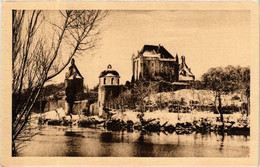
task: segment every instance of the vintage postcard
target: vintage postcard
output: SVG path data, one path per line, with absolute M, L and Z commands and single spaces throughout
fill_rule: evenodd
M 218 2 L 214 1 L 144 2 L 84 2 L 80 1 L 68 2 L 44 2 L 2 2 L 1 61 L 1 166 L 101 166 L 154 166 L 258 166 L 259 115 L 259 1 L 248 1 Z

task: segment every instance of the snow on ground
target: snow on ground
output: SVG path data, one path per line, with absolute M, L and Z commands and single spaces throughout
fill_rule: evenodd
M 115 114 L 110 118 L 116 120 L 120 120 L 126 122 L 131 120 L 133 123 L 137 123 L 141 121 L 140 120 L 137 116 L 139 114 L 136 112 L 131 111 L 133 110 L 128 110 L 124 112 L 119 111 L 115 112 L 117 114 Z
M 194 111 L 191 113 L 169 113 L 167 109 L 163 110 L 159 110 L 151 112 L 145 112 L 143 118 L 144 121 L 151 121 L 151 123 L 160 123 L 160 125 L 164 125 L 164 124 L 176 126 L 177 123 L 193 123 L 193 121 L 207 120 L 207 122 L 210 122 L 214 124 L 218 124 L 217 118 L 219 118 L 221 114 L 215 114 L 209 111 L 203 112 Z M 113 115 L 111 119 L 115 120 L 119 120 L 125 122 L 125 123 L 129 120 L 133 121 L 135 123 L 140 123 L 140 119 L 136 116 L 141 113 L 139 113 L 128 110 L 129 111 L 123 112 L 119 111 L 115 114 Z M 224 120 L 226 123 L 229 122 L 233 122 L 237 123 L 237 126 L 243 126 L 246 124 L 244 123 L 249 124 L 249 120 L 247 116 L 240 113 L 236 113 L 232 114 L 224 114 Z
M 44 113 L 34 113 L 31 115 L 31 119 L 35 120 L 33 119 L 43 118 L 49 120 L 58 120 L 62 118 L 66 118 L 69 117 L 70 120 L 72 118 L 69 116 L 66 116 L 66 114 L 64 110 L 61 108 L 57 108 L 59 109 L 49 111 Z M 75 117 L 75 118 L 73 119 L 77 119 L 76 116 L 77 117 L 78 116 L 74 115 L 71 117 Z
M 97 121 L 103 121 L 103 119 L 96 115 L 94 116 L 90 116 L 87 118 L 93 119 Z

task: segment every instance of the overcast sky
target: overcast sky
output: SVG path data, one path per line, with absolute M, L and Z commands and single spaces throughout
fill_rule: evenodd
M 249 60 L 250 54 L 250 11 L 214 11 L 210 10 L 198 11 L 182 11 L 110 11 L 108 15 L 100 26 L 102 31 L 101 38 L 96 48 L 88 52 L 83 55 L 79 55 L 75 58 L 77 67 L 83 76 L 85 84 L 90 88 L 98 84 L 98 77 L 101 72 L 106 69 L 108 64 L 111 64 L 114 69 L 118 71 L 121 77 L 121 84 L 124 84 L 127 80 L 131 81 L 132 71 L 131 56 L 143 47 L 144 44 L 153 45 L 161 44 L 174 56 L 178 53 L 179 57 L 183 55 L 186 57 L 186 61 L 188 65 L 197 79 L 210 68 L 219 66 L 234 65 L 248 66 L 250 64 Z M 69 69 L 68 68 L 51 81 L 57 83 L 64 81 L 65 73 Z

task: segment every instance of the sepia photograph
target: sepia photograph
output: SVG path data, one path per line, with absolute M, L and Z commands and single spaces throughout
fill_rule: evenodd
M 190 8 L 178 8 L 114 9 L 101 7 L 97 8 L 56 8 L 52 9 L 24 8 L 10 8 L 10 24 L 7 29 L 12 33 L 8 36 L 11 45 L 9 55 L 3 55 L 11 62 L 10 69 L 10 114 L 10 147 L 11 157 L 75 157 L 101 157 L 178 158 L 252 158 L 252 140 L 258 140 L 258 135 L 252 137 L 252 126 L 257 129 L 258 124 L 251 119 L 258 119 L 259 105 L 252 102 L 257 101 L 256 94 L 249 93 L 259 89 L 257 65 L 251 63 L 258 60 L 252 51 L 252 11 L 248 9 L 228 9 L 197 10 Z M 258 86 L 251 87 L 254 81 Z M 252 78 L 252 73 L 257 76 Z

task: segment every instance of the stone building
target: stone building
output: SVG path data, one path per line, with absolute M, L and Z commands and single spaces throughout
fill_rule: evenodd
M 98 104 L 99 112 L 99 116 L 106 116 L 105 109 L 105 103 L 109 98 L 116 97 L 119 95 L 120 91 L 120 77 L 118 72 L 114 70 L 113 70 L 111 65 L 108 65 L 106 70 L 105 70 L 100 74 L 99 79 L 98 98 Z
M 67 113 L 76 114 L 81 114 L 81 113 L 83 109 L 87 104 L 87 100 L 85 100 L 83 99 L 84 89 L 84 79 L 75 64 L 75 60 L 73 58 L 71 61 L 71 66 L 70 66 L 68 71 L 65 76 L 65 88 L 66 88 L 65 92 L 66 96 L 65 101 L 65 110 Z
M 191 71 L 191 68 L 188 67 L 186 63 L 185 58 L 183 55 L 182 58 L 181 56 L 182 61 L 179 68 L 179 81 L 182 82 L 187 82 L 195 80 L 195 77 Z
M 144 45 L 140 52 L 139 50 L 136 56 L 134 53 L 132 57 L 133 71 L 133 76 L 132 80 L 135 81 L 142 79 L 147 80 L 157 81 L 162 80 L 170 82 L 179 82 L 181 78 L 181 80 L 189 81 L 194 80 L 194 76 L 191 72 L 191 70 L 187 65 L 185 62 L 185 59 L 183 55 L 181 64 L 179 64 L 179 59 L 177 53 L 175 57 L 170 54 L 164 47 L 160 45 L 156 46 L 152 45 Z
M 84 91 L 84 79 L 77 67 L 74 59 L 72 59 L 68 71 L 65 75 L 65 78 L 64 83 L 61 87 L 57 88 L 57 85 L 51 86 L 56 89 L 56 91 L 49 89 L 48 96 L 45 95 L 45 92 L 39 99 L 34 107 L 34 111 L 37 112 L 46 112 L 55 110 L 61 108 L 67 113 L 65 114 L 84 115 L 82 114 L 87 115 L 85 114 L 92 115 L 97 115 L 97 113 L 90 113 L 90 106 L 88 97 Z M 64 89 L 65 86 L 65 91 Z

